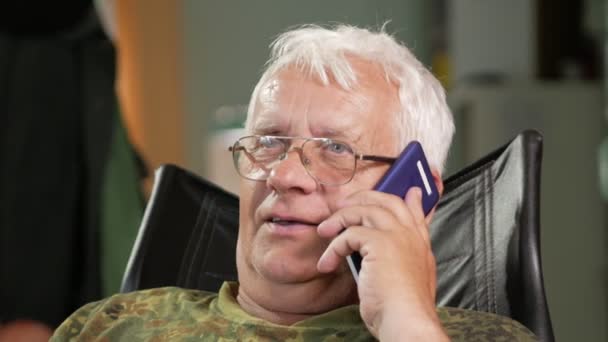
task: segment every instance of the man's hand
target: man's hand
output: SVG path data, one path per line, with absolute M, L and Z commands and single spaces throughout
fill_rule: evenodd
M 322 236 L 333 240 L 318 262 L 318 269 L 322 272 L 333 272 L 353 251 L 359 251 L 363 259 L 359 276 L 358 290 L 361 315 L 371 333 L 381 340 L 448 340 L 441 326 L 435 310 L 436 267 L 430 244 L 429 221 L 425 218 L 421 204 L 421 193 L 419 188 L 413 188 L 407 193 L 405 201 L 396 196 L 375 191 L 361 191 L 350 196 L 343 201 L 337 211 L 318 226 L 318 233 Z

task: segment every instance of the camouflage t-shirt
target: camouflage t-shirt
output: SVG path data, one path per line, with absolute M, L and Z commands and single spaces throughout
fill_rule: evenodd
M 225 283 L 218 294 L 172 287 L 153 289 L 115 295 L 104 300 L 85 305 L 70 316 L 56 331 L 50 341 L 238 341 L 375 341 L 361 320 L 357 305 L 346 306 L 299 322 L 290 326 L 277 325 L 252 316 L 242 310 L 235 298 L 238 283 Z M 535 341 L 534 336 L 521 324 L 501 316 L 453 308 L 439 308 L 438 313 L 445 330 L 453 341 Z

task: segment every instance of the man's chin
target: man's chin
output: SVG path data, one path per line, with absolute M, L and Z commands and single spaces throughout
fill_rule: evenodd
M 317 261 L 312 258 L 308 258 L 304 260 L 292 257 L 276 256 L 266 254 L 257 263 L 254 263 L 254 267 L 261 276 L 270 281 L 277 283 L 286 284 L 303 283 L 312 281 L 326 276 L 320 273 L 319 273 L 316 267 Z

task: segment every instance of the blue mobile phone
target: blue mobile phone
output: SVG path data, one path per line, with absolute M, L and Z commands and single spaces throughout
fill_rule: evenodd
M 406 147 L 386 173 L 375 186 L 374 190 L 392 194 L 404 198 L 408 190 L 414 186 L 419 187 L 422 191 L 422 205 L 425 216 L 430 212 L 439 200 L 439 194 L 435 184 L 427 161 L 420 143 L 416 141 L 412 141 Z M 361 267 L 362 257 L 357 251 L 346 258 L 356 282 L 358 282 L 358 275 Z

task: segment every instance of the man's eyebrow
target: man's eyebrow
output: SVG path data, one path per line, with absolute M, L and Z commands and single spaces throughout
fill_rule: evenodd
M 260 119 L 253 125 L 252 129 L 252 133 L 254 134 L 263 135 L 267 135 L 276 134 L 280 132 L 280 124 L 275 121 L 271 120 L 266 120 Z
M 356 147 L 360 148 L 365 146 L 357 146 L 362 138 L 363 134 L 356 133 L 346 127 L 342 129 L 322 128 L 317 131 L 313 132 L 313 136 L 328 138 L 345 142 Z M 269 120 L 259 119 L 252 128 L 252 134 L 261 135 L 280 135 L 284 134 L 280 124 L 274 120 Z
M 347 130 L 322 129 L 319 136 L 338 140 L 343 141 L 349 144 L 356 145 L 358 144 L 362 137 L 362 134 L 355 134 L 354 132 Z

